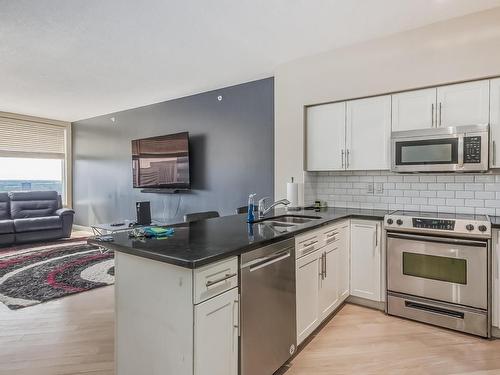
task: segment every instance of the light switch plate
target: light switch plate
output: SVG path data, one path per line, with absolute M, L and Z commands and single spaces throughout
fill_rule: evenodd
M 367 186 L 367 193 L 369 194 L 373 194 L 374 192 L 374 184 L 372 183 L 368 183 Z
M 383 194 L 383 184 L 381 183 L 376 183 L 375 182 L 374 187 L 375 194 Z

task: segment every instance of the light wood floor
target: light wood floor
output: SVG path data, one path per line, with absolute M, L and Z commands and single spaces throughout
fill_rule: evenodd
M 426 325 L 386 316 L 381 312 L 353 305 L 346 305 L 321 331 L 292 362 L 286 375 L 383 374 L 476 374 L 500 374 L 500 340 L 489 341 Z M 110 286 L 11 312 L 4 306 L 0 305 L 0 375 L 59 375 L 66 374 L 113 375 L 113 345 L 114 341 L 113 302 L 114 287 Z

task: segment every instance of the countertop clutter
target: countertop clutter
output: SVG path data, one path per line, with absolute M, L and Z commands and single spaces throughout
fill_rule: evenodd
M 370 219 L 377 219 L 382 220 L 387 213 L 392 212 L 385 210 L 375 210 L 332 208 L 316 210 L 305 210 L 288 212 L 284 209 L 277 209 L 265 216 L 270 217 L 288 214 L 320 217 L 307 223 L 291 227 L 282 233 L 264 222 L 246 223 L 246 214 L 226 216 L 211 219 L 173 225 L 175 232 L 173 236 L 163 239 L 143 239 L 129 238 L 128 232 L 121 232 L 113 234 L 114 241 L 103 243 L 93 238 L 88 239 L 89 243 L 116 251 L 164 262 L 191 269 L 200 267 L 231 256 L 236 256 L 251 250 L 282 240 L 292 237 L 303 232 L 347 218 Z

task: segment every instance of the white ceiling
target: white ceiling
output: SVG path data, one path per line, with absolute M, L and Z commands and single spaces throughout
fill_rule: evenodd
M 142 0 L 0 0 L 0 110 L 70 121 L 82 119 L 271 76 L 277 65 L 297 58 L 482 10 L 500 5 L 500 0 Z

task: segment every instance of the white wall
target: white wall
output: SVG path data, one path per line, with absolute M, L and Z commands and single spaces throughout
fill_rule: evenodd
M 435 85 L 500 75 L 500 7 L 495 9 L 435 24 L 395 35 L 301 59 L 279 66 L 275 74 L 275 199 L 286 197 L 286 183 L 293 175 L 299 183 L 304 181 L 303 162 L 303 139 L 304 105 L 355 98 Z

